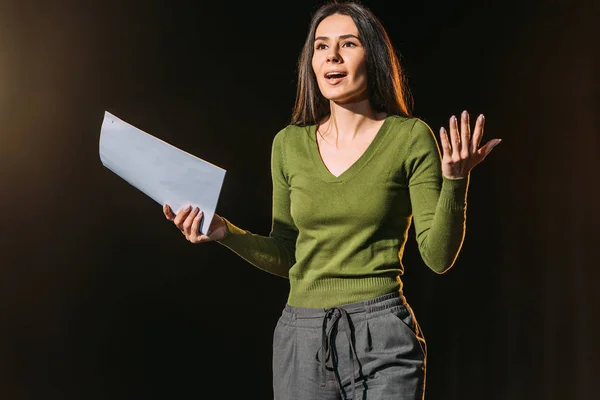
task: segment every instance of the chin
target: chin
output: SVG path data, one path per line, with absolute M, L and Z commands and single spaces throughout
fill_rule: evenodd
M 359 102 L 364 100 L 368 98 L 368 95 L 363 91 L 350 92 L 346 90 L 331 90 L 330 88 L 326 88 L 329 90 L 322 90 L 321 92 L 324 97 L 328 100 L 340 104 L 349 104 Z
M 328 100 L 335 103 L 342 105 L 357 103 L 367 99 L 367 97 L 361 94 L 360 95 L 354 94 L 324 94 L 324 97 Z

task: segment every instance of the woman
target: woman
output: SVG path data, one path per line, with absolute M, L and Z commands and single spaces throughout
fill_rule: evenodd
M 289 298 L 275 329 L 273 344 L 273 386 L 275 400 L 392 399 L 423 399 L 425 386 L 426 345 L 421 330 L 402 292 L 402 254 L 410 224 L 414 221 L 419 250 L 428 267 L 440 274 L 451 268 L 460 250 L 465 233 L 466 197 L 470 171 L 501 141 L 496 138 L 479 148 L 484 122 L 483 116 L 478 117 L 471 137 L 468 112 L 450 119 L 449 130 L 440 129 L 442 157 L 431 129 L 420 119 L 411 117 L 401 67 L 385 30 L 375 16 L 362 4 L 332 2 L 315 11 L 299 62 L 297 97 L 291 123 L 275 135 L 272 145 L 271 167 L 273 188 L 272 228 L 269 236 L 261 236 L 239 228 L 215 213 L 207 236 L 198 233 L 203 211 L 189 207 L 175 214 L 167 204 L 164 208 L 165 216 L 175 224 L 191 243 L 218 241 L 258 268 L 290 280 Z

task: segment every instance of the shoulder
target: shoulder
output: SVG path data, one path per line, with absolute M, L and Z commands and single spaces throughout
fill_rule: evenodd
M 415 117 L 410 118 L 411 126 L 411 131 L 413 135 L 417 137 L 422 136 L 432 136 L 433 132 L 430 126 L 422 118 Z
M 409 134 L 419 136 L 424 135 L 431 135 L 432 131 L 429 125 L 423 120 L 417 117 L 408 117 L 397 115 L 392 115 L 387 117 L 391 128 L 396 131 L 400 131 L 405 132 Z
M 394 132 L 393 137 L 404 142 L 406 140 L 413 145 L 420 142 L 425 142 L 429 144 L 436 141 L 435 136 L 431 128 L 423 119 L 416 117 L 409 117 L 395 115 L 387 117 L 390 131 Z
M 429 125 L 423 120 L 417 117 L 409 118 L 410 123 L 411 137 L 413 143 L 426 143 L 430 145 L 436 142 L 436 139 L 433 131 Z
M 293 125 L 291 124 L 286 126 L 277 132 L 276 136 L 285 136 L 290 135 L 305 134 L 310 130 L 311 126 L 305 126 Z
M 304 126 L 292 125 L 290 124 L 279 130 L 275 135 L 273 139 L 273 144 L 282 146 L 284 143 L 301 141 L 306 140 L 310 138 L 310 126 Z

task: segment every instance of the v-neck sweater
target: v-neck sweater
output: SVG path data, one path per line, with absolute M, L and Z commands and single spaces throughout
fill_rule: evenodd
M 362 155 L 338 177 L 329 171 L 321 158 L 315 134 L 316 126 L 287 126 L 274 136 L 271 152 L 272 202 L 272 223 L 269 235 L 261 235 L 239 228 L 225 218 L 228 234 L 218 242 L 229 248 L 251 264 L 263 270 L 289 279 L 290 288 L 287 303 L 294 307 L 326 308 L 369 299 L 402 289 L 401 275 L 405 272 L 402 258 L 410 227 L 413 222 L 419 251 L 424 263 L 436 273 L 444 273 L 454 264 L 464 240 L 469 176 L 462 179 L 446 179 L 441 172 L 441 155 L 437 140 L 429 126 L 421 119 L 398 116 L 388 116 Z

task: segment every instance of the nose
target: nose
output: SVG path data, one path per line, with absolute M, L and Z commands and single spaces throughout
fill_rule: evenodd
M 337 53 L 337 48 L 336 46 L 332 46 L 329 51 L 327 55 L 327 62 L 334 63 L 339 63 L 340 61 L 340 57 L 338 51 Z

